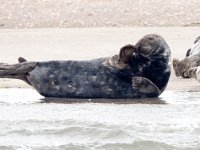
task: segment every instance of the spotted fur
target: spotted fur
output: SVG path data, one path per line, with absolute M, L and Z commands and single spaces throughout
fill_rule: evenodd
M 182 60 L 180 60 L 176 58 L 173 59 L 173 66 L 175 73 L 175 74 L 178 78 L 180 76 L 184 78 L 189 78 L 194 77 L 194 68 L 200 66 L 200 36 L 198 36 L 195 40 L 193 45 L 191 49 L 187 50 L 186 57 Z

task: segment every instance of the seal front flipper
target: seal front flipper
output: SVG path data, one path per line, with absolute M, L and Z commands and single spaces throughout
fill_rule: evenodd
M 178 64 L 179 66 L 179 61 L 180 63 L 179 59 L 175 58 L 174 58 L 172 62 L 175 73 L 176 77 L 177 77 L 181 76 L 180 70 Z
M 194 67 L 190 69 L 189 69 L 188 73 L 190 76 L 190 77 L 194 78 L 198 81 L 200 82 L 200 66 L 196 67 Z
M 119 56 L 119 62 L 117 63 L 124 63 L 125 64 L 130 63 L 132 56 L 135 50 L 135 47 L 133 45 L 129 44 L 124 46 L 120 49 Z
M 153 82 L 148 79 L 144 77 L 132 77 L 132 89 L 136 92 L 140 93 L 142 97 L 158 97 L 160 93 L 160 90 L 158 88 Z

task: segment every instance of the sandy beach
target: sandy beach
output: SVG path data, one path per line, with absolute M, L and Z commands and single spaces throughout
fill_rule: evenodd
M 30 61 L 36 61 L 59 60 L 83 60 L 104 57 L 111 56 L 117 54 L 122 46 L 129 43 L 133 44 L 137 42 L 140 38 L 146 34 L 151 33 L 156 33 L 161 35 L 164 37 L 172 51 L 172 58 L 176 57 L 180 59 L 184 57 L 187 49 L 191 47 L 195 38 L 199 35 L 198 32 L 200 29 L 200 27 L 134 27 L 128 28 L 122 27 L 124 28 L 77 28 L 55 29 L 51 28 L 43 29 L 0 29 L 0 45 L 1 49 L 0 62 L 7 63 L 17 63 L 17 58 L 20 56 L 26 57 L 25 58 Z M 172 70 L 172 74 L 168 85 L 166 90 L 200 91 L 200 84 L 193 79 L 184 79 L 175 77 L 173 69 Z M 17 87 L 22 88 L 26 87 L 31 87 L 22 81 L 10 79 L 0 79 L 1 82 L 0 87 L 3 88 Z
M 0 0 L 0 28 L 36 28 L 79 27 L 121 27 L 144 26 L 199 26 L 200 24 L 199 17 L 200 19 L 200 1 L 198 0 L 149 0 L 148 1 L 142 0 L 83 0 L 34 0 L 30 1 L 22 0 Z

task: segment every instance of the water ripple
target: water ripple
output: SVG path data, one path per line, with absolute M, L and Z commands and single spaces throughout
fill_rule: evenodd
M 136 150 L 142 149 L 147 150 L 200 150 L 200 108 L 200 92 L 167 91 L 162 94 L 159 99 L 154 99 L 154 101 L 161 100 L 167 103 L 163 105 L 153 104 L 144 104 L 145 100 L 140 101 L 140 103 L 119 104 L 113 103 L 96 103 L 92 102 L 82 103 L 41 103 L 41 97 L 36 94 L 34 90 L 14 89 L 0 89 L 0 146 L 0 150 L 64 150 L 69 149 L 82 150 L 86 149 L 97 150 L 113 150 L 120 149 L 125 150 L 132 149 Z M 27 94 L 22 94 L 27 92 Z

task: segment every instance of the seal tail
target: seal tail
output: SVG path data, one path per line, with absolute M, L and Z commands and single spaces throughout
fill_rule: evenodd
M 11 65 L 4 63 L 0 63 L 0 78 L 6 78 L 19 79 L 25 81 L 26 83 L 30 84 L 30 83 L 27 78 L 28 73 L 30 72 L 36 67 L 37 63 L 38 62 L 27 62 L 27 60 L 22 57 L 19 57 L 18 59 L 19 63 L 15 64 L 11 64 Z

